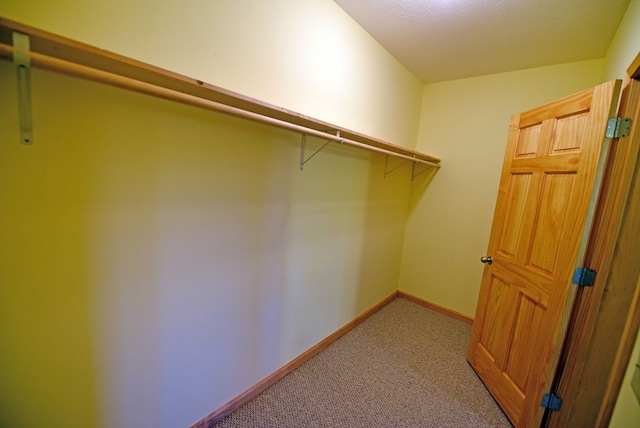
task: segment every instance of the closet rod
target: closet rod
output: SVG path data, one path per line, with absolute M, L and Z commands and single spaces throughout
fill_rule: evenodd
M 12 46 L 15 33 L 26 35 L 30 42 L 29 53 L 35 53 L 92 69 L 131 79 L 158 87 L 167 89 L 284 122 L 324 133 L 340 134 L 341 138 L 362 144 L 364 149 L 378 148 L 390 152 L 407 156 L 407 159 L 417 159 L 437 164 L 441 162 L 439 158 L 378 139 L 274 105 L 183 75 L 130 58 L 10 20 L 0 16 L 0 44 Z
M 133 79 L 51 57 L 35 52 L 30 53 L 32 66 L 52 71 L 149 95 L 209 110 L 268 125 L 311 136 L 346 144 L 428 165 L 439 169 L 439 164 L 407 155 L 390 151 L 324 132 L 269 117 L 198 97 Z M 0 44 L 0 57 L 10 61 L 13 57 L 13 47 L 5 44 Z

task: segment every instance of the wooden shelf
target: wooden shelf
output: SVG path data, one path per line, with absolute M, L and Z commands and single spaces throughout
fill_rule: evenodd
M 216 109 L 225 113 L 241 116 L 238 111 L 252 113 L 245 118 L 261 122 L 260 117 L 271 119 L 263 122 L 276 126 L 282 123 L 294 125 L 288 129 L 305 134 L 305 129 L 316 131 L 313 135 L 334 136 L 334 140 L 350 143 L 355 142 L 357 146 L 409 159 L 436 167 L 441 166 L 439 158 L 415 151 L 371 137 L 267 103 L 173 72 L 79 42 L 37 29 L 0 17 L 0 55 L 5 59 L 12 59 L 12 35 L 14 31 L 30 36 L 30 52 L 36 60 L 31 60 L 34 66 L 62 72 L 158 96 L 163 96 L 161 90 L 139 90 L 138 87 L 148 88 L 153 87 L 168 90 L 170 94 L 179 93 L 187 97 L 170 96 L 166 98 L 204 107 L 219 104 L 231 109 Z M 146 85 L 115 83 L 116 82 L 141 82 Z M 205 102 L 188 102 L 183 99 L 191 100 L 195 97 Z M 50 63 L 61 64 L 54 67 L 46 65 Z M 125 78 L 118 80 L 107 75 Z M 89 75 L 104 76 L 101 78 L 94 78 Z

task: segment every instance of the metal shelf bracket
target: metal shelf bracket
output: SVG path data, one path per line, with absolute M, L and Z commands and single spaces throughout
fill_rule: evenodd
M 384 178 L 385 178 L 391 173 L 399 168 L 408 162 L 412 161 L 408 159 L 404 160 L 394 167 L 388 170 L 389 156 L 387 153 L 385 160 Z
M 412 165 L 411 181 L 413 181 L 415 177 L 424 173 L 432 169 L 431 166 L 428 166 L 417 172 L 416 171 L 416 164 L 417 166 L 418 162 L 414 161 Z
M 300 168 L 301 172 L 304 168 L 304 165 L 329 144 L 333 141 L 329 139 L 325 144 L 315 151 L 307 158 L 305 158 L 306 142 L 306 134 L 302 134 L 301 139 L 301 147 L 300 164 Z M 338 129 L 335 136 L 340 137 L 340 132 Z M 343 144 L 344 140 L 340 139 L 339 144 Z

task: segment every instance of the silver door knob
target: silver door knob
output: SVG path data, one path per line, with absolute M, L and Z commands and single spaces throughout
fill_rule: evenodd
M 490 265 L 492 264 L 493 260 L 491 256 L 487 256 L 489 257 L 481 257 L 480 261 L 483 263 L 486 263 Z

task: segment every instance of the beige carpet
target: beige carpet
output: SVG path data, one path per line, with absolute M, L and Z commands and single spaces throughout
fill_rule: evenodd
M 512 427 L 465 359 L 471 331 L 471 326 L 401 298 L 397 298 L 309 361 L 217 424 L 219 428 L 242 427 L 471 427 Z

